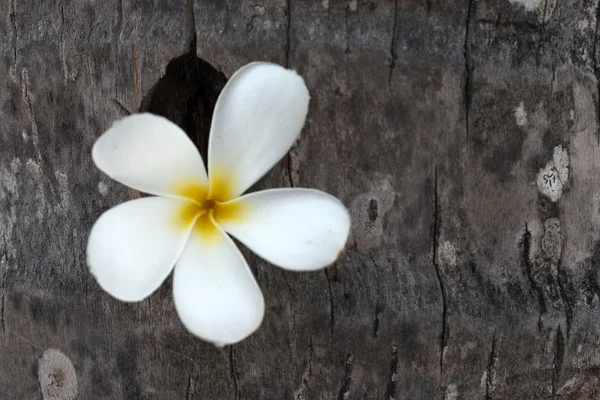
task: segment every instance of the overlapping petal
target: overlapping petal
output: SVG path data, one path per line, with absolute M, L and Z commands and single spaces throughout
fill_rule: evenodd
M 113 179 L 123 184 L 146 193 L 171 197 L 181 197 L 181 185 L 208 186 L 207 175 L 201 156 L 193 143 L 182 129 L 165 118 L 150 114 L 137 114 L 119 120 L 97 140 L 92 149 L 92 157 L 97 167 Z
M 201 233 L 195 228 L 175 268 L 173 286 L 175 306 L 185 327 L 195 335 L 219 346 L 236 343 L 247 337 L 260 326 L 264 313 L 264 300 L 261 292 L 245 260 L 231 239 L 223 232 L 212 224 L 211 227 L 203 226 Z M 198 224 L 211 224 L 211 222 L 199 221 Z
M 140 301 L 155 291 L 168 276 L 185 245 L 191 228 L 182 227 L 176 223 L 176 217 L 186 200 L 173 199 L 157 197 L 148 197 L 123 203 L 105 212 L 96 222 L 91 231 L 87 248 L 87 260 L 92 273 L 101 287 L 115 298 L 124 301 Z
M 295 72 L 274 64 L 264 63 L 252 63 L 240 69 L 232 76 L 219 96 L 214 112 L 209 143 L 208 163 L 213 199 L 223 201 L 233 199 L 240 195 L 267 172 L 287 153 L 300 133 L 308 111 L 309 94 L 302 78 Z
M 257 254 L 268 261 L 285 269 L 303 271 L 321 268 L 334 262 L 343 249 L 349 234 L 350 220 L 347 210 L 338 199 L 321 191 L 309 189 L 272 189 L 249 194 L 232 201 L 228 204 L 239 209 L 239 216 L 235 218 L 220 218 L 216 213 L 217 221 L 224 230 L 232 235 Z

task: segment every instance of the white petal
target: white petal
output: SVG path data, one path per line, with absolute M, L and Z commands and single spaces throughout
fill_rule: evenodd
M 309 94 L 302 78 L 295 72 L 274 64 L 264 63 L 252 63 L 238 70 L 228 82 L 219 97 L 215 109 L 211 129 L 208 157 L 211 186 L 217 181 L 226 180 L 227 194 L 212 199 L 224 201 L 232 199 L 240 195 L 274 166 L 289 150 L 300 133 L 308 111 Z
M 285 269 L 302 271 L 319 269 L 333 263 L 344 248 L 350 230 L 350 218 L 348 212 L 342 203 L 334 197 L 323 192 L 310 189 L 274 189 L 249 194 L 226 204 L 230 207 L 235 207 L 237 217 L 233 218 L 227 214 L 225 219 L 216 214 L 217 220 L 222 229 L 234 236 L 257 254 L 268 261 Z
M 181 186 L 199 185 L 207 186 L 207 175 L 201 156 L 193 143 L 182 129 L 165 118 L 147 113 L 128 116 L 115 123 L 112 127 L 99 137 L 92 149 L 92 157 L 97 167 L 113 179 L 123 184 L 146 193 L 171 197 L 183 197 L 182 192 L 187 189 Z
M 212 224 L 214 231 L 209 239 L 198 233 L 199 220 L 191 235 L 184 251 L 175 268 L 173 285 L 175 306 L 185 327 L 193 334 L 218 346 L 239 342 L 248 336 L 260 326 L 264 313 L 264 302 L 262 294 L 245 260 L 231 239 L 223 232 Z
M 182 209 L 187 201 L 157 197 L 148 197 L 123 203 L 105 212 L 94 225 L 91 231 L 87 247 L 87 261 L 92 273 L 101 287 L 115 298 L 124 301 L 140 301 L 156 290 L 167 277 L 184 247 L 191 228 L 176 224 L 177 211 Z

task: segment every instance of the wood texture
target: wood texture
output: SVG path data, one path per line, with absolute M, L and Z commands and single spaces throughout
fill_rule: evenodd
M 194 1 L 65 0 L 54 2 L 7 0 L 0 5 L 0 337 L 0 399 L 77 399 L 597 399 L 600 395 L 600 178 L 598 1 L 514 0 L 335 0 Z M 136 305 L 118 302 L 99 289 L 85 265 L 85 246 L 91 225 L 103 211 L 138 194 L 108 180 L 91 163 L 92 142 L 117 118 L 141 108 L 166 111 L 189 129 L 205 129 L 211 102 L 226 78 L 218 74 L 159 83 L 170 61 L 184 54 L 193 65 L 193 52 L 227 76 L 249 61 L 269 60 L 294 68 L 305 78 L 312 97 L 308 120 L 298 144 L 257 187 L 295 186 L 320 188 L 340 198 L 351 210 L 354 225 L 348 247 L 337 264 L 324 271 L 300 274 L 285 272 L 245 252 L 266 298 L 266 317 L 260 330 L 240 344 L 218 349 L 191 336 L 180 324 L 173 305 L 170 279 L 150 298 Z

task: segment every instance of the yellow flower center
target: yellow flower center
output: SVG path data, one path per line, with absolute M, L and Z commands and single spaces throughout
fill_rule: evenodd
M 181 196 L 193 200 L 184 204 L 176 213 L 174 220 L 175 224 L 181 229 L 185 230 L 189 229 L 190 225 L 195 222 L 192 233 L 196 235 L 205 242 L 212 242 L 218 239 L 221 235 L 219 229 L 214 223 L 239 221 L 244 217 L 245 209 L 243 205 L 237 202 L 229 203 L 227 202 L 232 199 L 231 181 L 223 179 L 223 175 L 219 175 L 213 174 L 210 187 L 199 184 L 194 180 L 181 180 L 174 188 L 176 193 Z

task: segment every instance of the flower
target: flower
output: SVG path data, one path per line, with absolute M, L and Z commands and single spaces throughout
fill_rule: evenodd
M 264 298 L 248 266 L 229 234 L 266 260 L 286 270 L 305 271 L 316 270 L 334 262 L 345 246 L 350 226 L 349 213 L 340 201 L 324 192 L 310 189 L 288 188 L 266 190 L 242 195 L 287 153 L 300 133 L 308 111 L 309 94 L 302 78 L 294 72 L 270 63 L 252 63 L 238 70 L 227 83 L 216 103 L 209 141 L 207 174 L 202 158 L 193 143 L 179 127 L 164 118 L 150 114 L 137 114 L 120 120 L 98 138 L 92 149 L 92 157 L 97 167 L 113 179 L 127 186 L 155 196 L 128 201 L 105 212 L 92 227 L 87 248 L 87 263 L 100 286 L 112 296 L 123 301 L 140 301 L 152 294 L 174 269 L 173 292 L 175 307 L 184 325 L 191 333 L 218 346 L 240 342 L 260 326 L 264 313 Z

